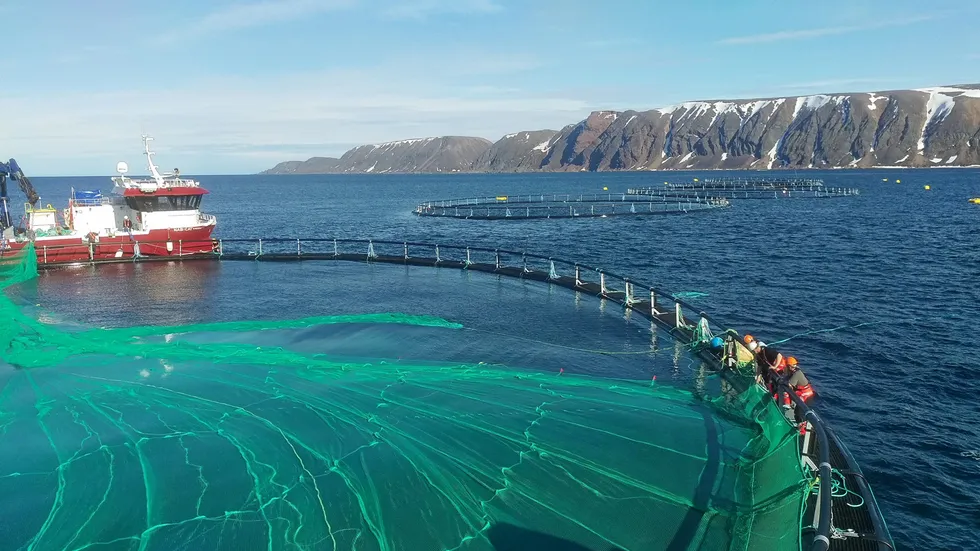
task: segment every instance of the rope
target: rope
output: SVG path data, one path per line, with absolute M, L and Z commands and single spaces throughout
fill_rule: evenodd
M 845 498 L 846 505 L 853 508 L 857 508 L 861 507 L 865 504 L 865 500 L 859 493 L 855 492 L 847 487 L 845 475 L 836 469 L 832 469 L 832 487 L 831 495 L 835 498 Z M 852 495 L 857 496 L 860 501 L 859 503 L 852 503 L 846 499 L 848 495 Z
M 824 333 L 834 332 L 846 329 L 854 329 L 874 325 L 889 323 L 895 323 L 911 321 L 917 321 L 917 318 L 911 318 L 907 320 L 889 321 L 883 321 L 865 322 L 853 325 L 843 325 L 831 328 L 817 330 L 813 330 L 793 335 L 784 339 L 770 342 L 767 344 L 772 345 L 781 344 L 793 339 L 805 336 Z
M 470 331 L 516 339 L 537 344 L 558 348 L 581 352 L 606 355 L 654 355 L 668 349 L 662 348 L 656 351 L 651 350 L 631 351 L 616 351 L 596 349 L 580 348 L 557 344 L 535 339 L 505 333 L 501 333 L 487 330 L 471 328 L 464 328 L 465 331 Z
M 710 294 L 701 292 L 692 291 L 690 292 L 678 292 L 671 295 L 674 299 L 692 299 L 706 297 Z
M 845 503 L 848 507 L 857 508 L 864 506 L 865 502 L 864 498 L 858 493 L 847 487 L 846 479 L 845 475 L 835 468 L 831 468 L 831 498 L 845 498 Z M 814 476 L 812 471 L 806 470 L 805 474 L 806 478 L 810 483 L 810 494 L 819 490 L 819 478 Z M 856 496 L 860 501 L 857 503 L 853 503 L 846 499 L 850 495 Z

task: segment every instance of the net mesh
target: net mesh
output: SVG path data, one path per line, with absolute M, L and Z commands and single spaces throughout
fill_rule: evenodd
M 739 393 L 722 380 L 689 390 L 647 382 L 539 373 L 499 366 L 411 362 L 388 358 L 340 358 L 290 351 L 288 335 L 300 328 L 329 324 L 389 324 L 409 330 L 454 331 L 461 326 L 442 319 L 398 314 L 306 318 L 273 322 L 246 322 L 70 331 L 32 318 L 4 295 L 0 382 L 0 539 L 12 549 L 357 549 L 361 550 L 644 549 L 798 549 L 803 483 L 795 433 L 759 386 Z M 33 250 L 0 260 L 0 288 L 27 281 L 37 274 Z M 249 345 L 258 330 L 281 333 L 282 347 Z

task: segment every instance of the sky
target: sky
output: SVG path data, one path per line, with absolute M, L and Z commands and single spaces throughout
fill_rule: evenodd
M 312 156 L 338 156 L 355 145 L 442 135 L 480 136 L 493 140 L 516 131 L 561 127 L 581 120 L 593 110 L 651 109 L 690 100 L 750 98 L 884 90 L 980 82 L 980 43 L 975 38 L 980 5 L 960 0 L 828 0 L 821 2 L 738 0 L 688 2 L 649 0 L 169 0 L 165 2 L 133 2 L 129 0 L 0 0 L 0 16 L 4 29 L 0 63 L 0 158 L 16 158 L 28 175 L 109 175 L 119 161 L 127 161 L 135 173 L 145 173 L 140 134 L 153 135 L 158 165 L 190 175 L 254 173 L 286 160 L 304 160 Z

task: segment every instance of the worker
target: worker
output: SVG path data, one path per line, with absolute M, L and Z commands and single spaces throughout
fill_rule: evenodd
M 786 361 L 786 366 L 784 375 L 786 383 L 790 390 L 800 398 L 806 405 L 812 400 L 815 394 L 813 389 L 807 378 L 798 364 L 798 360 L 794 357 L 789 357 Z M 782 391 L 778 393 L 782 396 L 782 406 L 786 419 L 793 423 L 800 425 L 801 434 L 804 429 L 803 414 L 801 410 L 786 392 Z
M 790 387 L 804 403 L 809 404 L 815 394 L 813 389 L 807 378 L 798 364 L 798 360 L 794 357 L 789 357 L 786 362 L 787 368 L 787 383 Z
M 775 376 L 784 369 L 785 365 L 783 356 L 777 351 L 768 347 L 764 342 L 755 339 L 748 334 L 745 339 L 748 343 L 749 349 L 755 353 L 757 368 L 757 381 L 764 384 L 772 391 Z
M 744 339 L 746 346 L 752 355 L 753 356 L 753 360 L 756 366 L 755 372 L 756 376 L 756 382 L 759 384 L 766 384 L 765 377 L 766 370 L 763 369 L 763 366 L 756 356 L 758 349 L 758 342 L 750 335 L 746 335 Z
M 128 216 L 124 216 L 123 223 L 123 229 L 128 232 L 132 232 L 132 222 L 129 218 Z

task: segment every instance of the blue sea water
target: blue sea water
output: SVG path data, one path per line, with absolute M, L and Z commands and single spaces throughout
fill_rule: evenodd
M 854 453 L 868 477 L 899 547 L 906 549 L 976 549 L 980 523 L 980 407 L 975 328 L 980 320 L 980 247 L 977 240 L 980 207 L 966 201 L 980 194 L 980 171 L 968 169 L 805 172 L 800 175 L 822 178 L 827 185 L 860 188 L 857 198 L 733 201 L 732 208 L 692 215 L 520 221 L 477 221 L 415 217 L 411 209 L 423 200 L 535 192 L 589 193 L 725 174 L 714 172 L 494 175 L 202 176 L 209 191 L 202 208 L 218 217 L 218 238 L 313 237 L 372 238 L 507 248 L 580 261 L 674 291 L 706 294 L 691 301 L 728 325 L 758 337 L 797 357 L 821 395 L 818 407 Z M 82 292 L 97 280 L 91 273 L 42 277 L 33 293 L 57 316 L 108 325 L 286 317 L 314 314 L 324 303 L 390 304 L 422 313 L 467 315 L 496 335 L 495 347 L 508 350 L 507 361 L 521 362 L 522 339 L 569 344 L 569 333 L 585 348 L 626 349 L 637 332 L 590 325 L 565 313 L 550 293 L 514 283 L 491 289 L 500 302 L 477 300 L 454 288 L 463 284 L 454 273 L 434 275 L 430 285 L 415 285 L 407 295 L 392 288 L 401 284 L 390 270 L 341 271 L 306 265 L 245 265 L 148 270 L 140 288 L 126 283 L 140 280 L 139 268 L 99 268 L 98 280 L 112 274 L 114 296 Z M 43 201 L 61 204 L 69 188 L 109 187 L 104 179 L 36 179 Z M 581 361 L 546 348 L 527 346 L 536 364 L 567 365 Z M 362 286 L 344 287 L 361 272 L 383 287 L 374 293 Z M 412 350 L 413 337 L 405 336 L 387 344 L 424 357 L 432 351 Z M 479 353 L 459 342 L 450 359 L 479 360 Z M 158 300 L 144 293 L 162 278 L 167 289 Z M 609 361 L 599 369 L 635 369 L 633 363 Z

